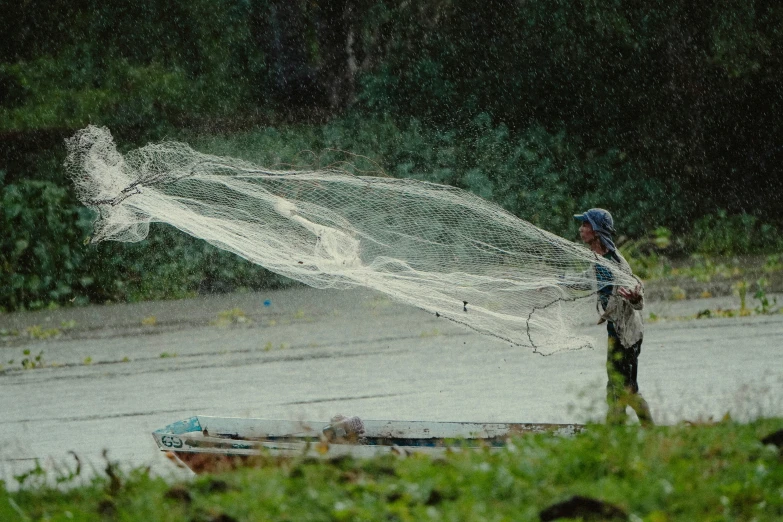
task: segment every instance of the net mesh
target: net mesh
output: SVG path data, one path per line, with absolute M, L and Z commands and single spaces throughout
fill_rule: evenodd
M 108 129 L 90 126 L 69 139 L 66 166 L 81 201 L 98 212 L 91 242 L 110 240 L 133 242 L 146 238 L 150 222 L 163 222 L 275 272 L 319 289 L 367 287 L 476 330 L 546 354 L 592 345 L 592 337 L 583 334 L 585 321 L 595 324 L 595 296 L 596 289 L 595 266 L 600 263 L 613 273 L 616 284 L 633 288 L 638 282 L 615 264 L 598 257 L 589 250 L 531 225 L 487 201 L 461 189 L 414 180 L 352 175 L 340 170 L 269 170 L 239 159 L 203 154 L 180 142 L 162 142 L 119 154 Z

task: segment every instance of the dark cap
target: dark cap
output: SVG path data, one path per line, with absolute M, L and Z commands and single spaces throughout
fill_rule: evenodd
M 611 237 L 615 232 L 612 215 L 607 210 L 599 208 L 593 208 L 581 214 L 575 214 L 574 218 L 582 222 L 586 221 L 590 223 L 593 229 L 599 236 L 603 244 L 611 251 L 617 250 Z

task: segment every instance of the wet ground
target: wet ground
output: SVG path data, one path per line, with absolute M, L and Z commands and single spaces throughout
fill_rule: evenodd
M 39 461 L 46 467 L 72 461 L 71 450 L 100 469 L 105 448 L 110 459 L 133 465 L 149 465 L 159 473 L 181 473 L 156 450 L 150 432 L 194 414 L 269 418 L 326 420 L 337 413 L 380 419 L 546 422 L 576 422 L 601 418 L 604 412 L 605 351 L 597 348 L 542 357 L 366 291 L 326 291 L 298 288 L 278 291 L 227 295 L 181 301 L 100 306 L 0 316 L 0 332 L 6 331 L 0 351 L 4 372 L 0 374 L 0 478 L 8 479 Z M 740 419 L 762 415 L 783 417 L 783 314 L 692 320 L 677 319 L 705 309 L 739 308 L 732 297 L 649 304 L 645 311 L 662 319 L 647 325 L 638 381 L 659 423 L 720 418 L 727 413 Z M 41 362 L 42 368 L 22 369 L 25 357 L 30 365 Z M 602 327 L 594 326 L 595 337 L 601 337 Z

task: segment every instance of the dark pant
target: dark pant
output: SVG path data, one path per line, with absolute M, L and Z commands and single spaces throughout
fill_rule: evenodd
M 609 409 L 607 415 L 607 423 L 614 424 L 623 424 L 627 419 L 626 406 L 631 406 L 637 414 L 642 425 L 650 425 L 654 423 L 647 403 L 639 393 L 639 388 L 637 380 L 638 360 L 641 350 L 641 340 L 630 347 L 623 347 L 618 336 L 610 335 L 608 339 L 607 364 L 608 381 L 607 386 L 607 402 Z

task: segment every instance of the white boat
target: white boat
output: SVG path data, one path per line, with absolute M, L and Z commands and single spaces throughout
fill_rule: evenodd
M 331 458 L 344 456 L 367 457 L 388 453 L 404 455 L 416 452 L 439 454 L 449 449 L 482 448 L 498 448 L 506 445 L 510 437 L 530 434 L 545 433 L 562 436 L 574 435 L 585 428 L 579 424 L 440 422 L 427 421 L 359 420 L 355 417 L 333 419 L 329 421 L 301 421 L 195 416 L 158 429 L 152 435 L 160 449 L 196 472 L 235 467 L 256 457 L 302 455 Z M 360 428 L 352 429 L 351 422 Z

